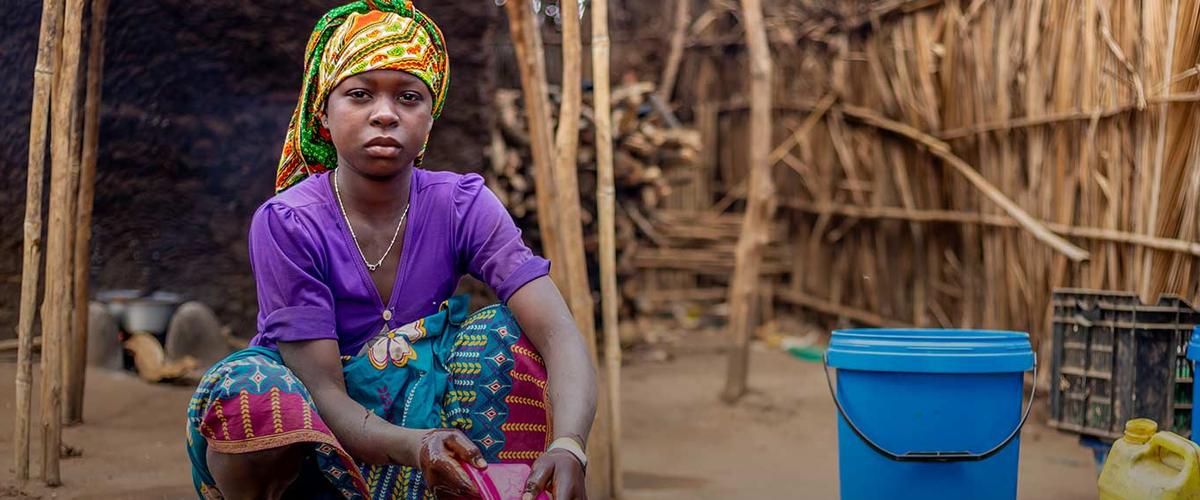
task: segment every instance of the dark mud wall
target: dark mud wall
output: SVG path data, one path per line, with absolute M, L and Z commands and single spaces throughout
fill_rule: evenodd
M 252 335 L 256 298 L 247 258 L 245 235 L 252 211 L 270 195 L 282 138 L 300 86 L 303 51 L 313 24 L 324 11 L 341 1 L 301 0 L 112 0 L 107 35 L 91 273 L 93 291 L 111 288 L 163 288 L 209 303 L 238 335 Z M 451 53 L 452 81 L 446 111 L 435 126 L 426 167 L 464 172 L 481 169 L 493 115 L 490 98 L 496 86 L 515 87 L 520 85 L 503 8 L 488 0 L 416 0 L 416 4 L 436 19 L 446 36 Z M 30 96 L 41 4 L 38 0 L 0 0 L 0 167 L 0 338 L 11 338 L 18 318 Z M 614 79 L 658 80 L 666 54 L 673 1 L 610 0 Z M 545 32 L 550 80 L 559 80 L 561 50 L 553 23 L 547 19 Z M 584 20 L 584 75 L 590 78 L 589 17 Z
M 223 0 L 114 0 L 109 15 L 91 270 L 93 291 L 109 288 L 161 288 L 179 292 L 212 305 L 238 335 L 252 335 L 256 298 L 247 258 L 245 235 L 252 211 L 271 195 L 274 171 L 283 137 L 300 85 L 303 50 L 313 23 L 327 8 L 341 2 L 265 0 L 255 1 Z M 34 0 L 0 0 L 0 141 L 0 338 L 12 337 L 16 322 L 20 280 L 30 95 L 41 3 Z M 453 76 L 446 113 L 435 126 L 426 167 L 469 172 L 480 168 L 490 119 L 492 32 L 503 16 L 491 2 L 419 0 L 415 3 L 440 23 L 450 46 Z
M 31 8 L 29 0 L 0 0 L 0 55 L 0 100 L 0 339 L 15 336 L 20 288 L 26 164 L 27 160 L 31 90 L 40 8 Z

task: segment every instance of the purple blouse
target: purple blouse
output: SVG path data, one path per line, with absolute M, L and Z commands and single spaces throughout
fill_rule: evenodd
M 272 347 L 278 342 L 336 338 L 342 355 L 355 355 L 363 343 L 386 327 L 395 328 L 437 312 L 439 304 L 453 293 L 461 277 L 468 273 L 492 287 L 505 303 L 523 285 L 549 273 L 550 262 L 533 254 L 505 208 L 477 174 L 464 175 L 413 169 L 409 213 L 398 270 L 389 304 L 384 304 L 346 227 L 326 173 L 314 175 L 268 200 L 254 214 L 249 233 L 249 253 L 258 292 L 257 334 L 250 345 Z

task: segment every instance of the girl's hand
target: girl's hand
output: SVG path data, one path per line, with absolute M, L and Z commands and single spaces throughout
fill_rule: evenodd
M 477 446 L 458 429 L 433 429 L 423 435 L 419 452 L 419 468 L 425 477 L 430 489 L 437 498 L 457 498 L 461 497 L 478 498 L 480 494 L 460 463 L 468 463 L 482 470 L 486 468 L 487 464 Z
M 555 500 L 587 500 L 583 466 L 577 458 L 571 452 L 561 449 L 551 449 L 540 456 L 533 465 L 531 473 L 526 485 L 522 500 L 533 500 L 543 491 L 550 492 Z

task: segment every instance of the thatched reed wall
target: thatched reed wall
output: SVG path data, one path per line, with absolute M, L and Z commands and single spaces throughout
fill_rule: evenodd
M 793 304 L 867 324 L 888 324 L 1011 328 L 1040 332 L 1046 323 L 1051 289 L 1066 286 L 1139 291 L 1147 299 L 1165 291 L 1200 299 L 1200 126 L 1196 126 L 1200 84 L 1200 1 L 1192 0 L 883 0 L 835 2 L 799 1 L 769 3 L 768 25 L 776 67 L 775 177 L 779 192 L 777 217 L 787 223 L 792 270 L 763 280 L 778 305 Z M 716 165 L 710 175 L 732 211 L 737 211 L 746 155 L 745 59 L 733 1 L 695 2 L 679 94 L 701 128 L 714 128 Z M 1054 233 L 1088 252 L 1088 260 L 1075 262 L 1022 227 L 993 200 L 1001 194 Z M 984 183 L 969 183 L 963 171 L 980 173 Z

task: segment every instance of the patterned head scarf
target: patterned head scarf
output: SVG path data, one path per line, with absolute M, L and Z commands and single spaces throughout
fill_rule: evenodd
M 321 123 L 320 118 L 331 90 L 347 78 L 365 72 L 382 69 L 405 71 L 417 77 L 427 85 L 433 95 L 432 116 L 436 119 L 442 111 L 449 80 L 449 61 L 442 33 L 432 20 L 414 7 L 410 0 L 358 0 L 330 11 L 317 22 L 306 49 L 304 79 L 299 101 L 290 123 L 277 172 L 276 192 L 282 191 L 311 174 L 335 168 L 337 163 L 337 154 L 329 132 Z M 423 145 L 417 161 L 424 155 Z

